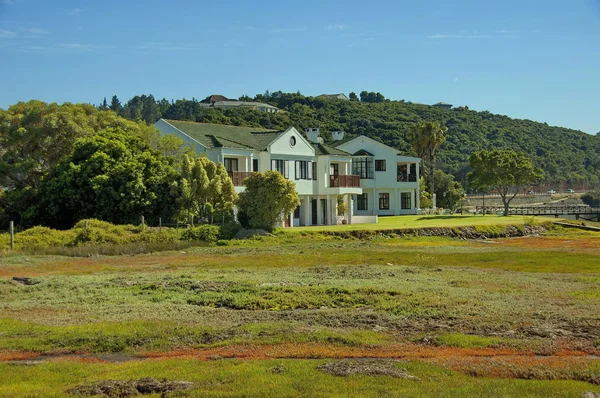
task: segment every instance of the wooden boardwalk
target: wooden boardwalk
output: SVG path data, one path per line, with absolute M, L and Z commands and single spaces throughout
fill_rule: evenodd
M 541 206 L 519 207 L 509 207 L 509 215 L 520 215 L 543 216 L 554 216 L 557 218 L 561 216 L 574 216 L 578 219 L 593 220 L 593 219 L 600 220 L 600 208 L 595 208 L 583 205 L 562 205 L 558 206 Z M 504 207 L 492 207 L 486 206 L 485 208 L 481 206 L 476 207 L 477 214 L 482 214 L 485 209 L 485 214 L 496 214 L 504 212 Z

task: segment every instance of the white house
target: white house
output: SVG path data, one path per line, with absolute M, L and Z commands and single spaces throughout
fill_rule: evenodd
M 420 214 L 419 170 L 421 158 L 403 156 L 398 150 L 365 136 L 361 136 L 345 139 L 343 132 L 333 132 L 335 142 L 331 145 L 345 152 L 352 154 L 352 174 L 360 176 L 362 193 L 356 196 L 354 203 L 354 215 L 393 215 Z
M 415 214 L 419 203 L 411 198 L 412 212 L 401 207 L 401 200 L 406 205 L 407 199 L 402 196 L 402 192 L 412 192 L 415 184 L 418 193 L 418 184 L 410 182 L 385 183 L 387 174 L 364 172 L 364 179 L 361 178 L 363 155 L 353 155 L 341 146 L 349 145 L 350 150 L 364 141 L 337 141 L 332 145 L 325 145 L 319 135 L 319 129 L 306 129 L 306 138 L 292 126 L 284 131 L 160 119 L 154 126 L 163 134 L 175 134 L 195 147 L 198 153 L 205 153 L 210 160 L 223 163 L 229 174 L 238 193 L 245 189 L 241 182 L 253 172 L 263 172 L 269 170 L 276 170 L 295 183 L 302 204 L 285 221 L 285 226 L 331 225 L 344 220 L 348 223 L 365 223 L 376 222 L 378 214 Z M 414 158 L 399 158 L 396 150 L 367 138 L 365 148 L 372 148 L 375 142 L 378 158 L 392 159 L 394 164 L 403 161 L 417 164 L 414 172 L 418 173 L 418 161 L 414 163 Z M 398 192 L 403 199 L 387 198 L 392 210 L 371 205 L 363 206 L 365 189 L 376 194 Z M 343 218 L 337 216 L 338 198 L 341 194 L 350 211 Z M 334 132 L 334 138 L 343 139 L 344 132 Z M 375 191 L 372 179 L 376 176 L 379 182 Z M 357 207 L 357 200 L 361 200 L 361 205 Z

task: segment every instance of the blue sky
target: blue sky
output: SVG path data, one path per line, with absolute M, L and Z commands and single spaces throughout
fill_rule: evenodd
M 265 0 L 261 1 L 153 0 L 138 1 L 110 0 L 0 0 L 0 108 L 28 99 L 96 103 L 115 94 L 124 102 L 135 94 L 152 94 L 158 98 L 203 98 L 215 92 L 232 98 L 269 91 L 300 91 L 306 95 L 367 90 L 381 92 L 388 98 L 431 104 L 442 101 L 501 114 L 540 121 L 594 133 L 600 131 L 600 0 L 511 0 L 493 1 L 469 0 L 391 1 Z

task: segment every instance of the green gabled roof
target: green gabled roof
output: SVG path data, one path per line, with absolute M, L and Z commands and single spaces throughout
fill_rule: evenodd
M 207 148 L 222 147 L 257 150 L 265 150 L 270 143 L 282 133 L 261 128 L 233 126 L 207 123 L 201 123 L 163 119 L 168 123 L 194 139 Z
M 352 156 L 348 153 L 328 145 L 317 143 L 311 143 L 311 144 L 315 150 L 315 154 L 318 155 L 329 155 L 348 156 Z
M 356 136 L 346 136 L 345 138 L 341 140 L 335 141 L 332 144 L 332 146 L 337 147 L 341 145 L 350 141 L 351 141 L 358 137 Z

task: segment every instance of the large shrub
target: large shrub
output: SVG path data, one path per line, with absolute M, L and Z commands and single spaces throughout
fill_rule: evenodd
M 282 216 L 288 215 L 301 204 L 294 183 L 284 178 L 279 172 L 273 171 L 268 171 L 264 173 L 256 173 L 244 180 L 245 191 L 239 194 L 239 199 L 238 203 L 241 213 L 247 215 L 249 224 L 251 228 L 268 230 L 266 231 L 272 231 L 276 224 L 282 220 Z
M 73 154 L 63 159 L 47 178 L 42 181 L 40 188 L 41 200 L 33 217 L 42 224 L 58 228 L 70 228 L 78 220 L 88 218 L 97 218 L 116 224 L 124 224 L 138 222 L 142 214 L 151 222 L 157 223 L 159 217 L 170 220 L 177 212 L 176 198 L 180 195 L 177 183 L 179 177 L 170 160 L 151 148 L 139 138 L 120 129 L 110 129 L 93 136 L 75 141 Z

